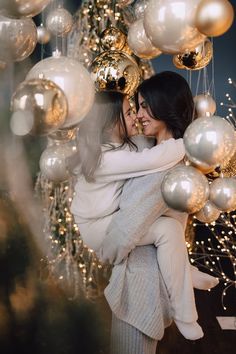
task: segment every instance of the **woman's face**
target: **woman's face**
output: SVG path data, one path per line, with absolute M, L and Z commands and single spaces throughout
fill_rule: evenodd
M 153 136 L 157 138 L 158 138 L 158 136 L 163 134 L 167 129 L 165 122 L 152 118 L 150 114 L 149 115 L 149 110 L 148 105 L 139 92 L 138 97 L 139 109 L 137 115 L 137 117 L 140 121 L 143 127 L 143 131 L 144 135 L 149 136 Z
M 127 98 L 124 98 L 123 103 L 123 113 L 127 130 L 128 137 L 133 137 L 131 136 L 137 135 L 138 132 L 136 126 L 135 122 L 137 117 L 136 118 L 136 114 L 133 111 Z

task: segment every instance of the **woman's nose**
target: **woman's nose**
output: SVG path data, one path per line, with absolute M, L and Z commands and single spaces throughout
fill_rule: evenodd
M 137 114 L 137 119 L 141 119 L 143 115 L 142 114 L 142 110 L 143 109 L 139 108 Z

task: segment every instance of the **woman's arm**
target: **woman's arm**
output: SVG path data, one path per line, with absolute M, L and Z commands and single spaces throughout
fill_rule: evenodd
M 106 182 L 131 178 L 162 171 L 172 167 L 182 160 L 185 154 L 183 139 L 174 140 L 174 138 L 164 141 L 160 144 L 155 146 L 150 149 L 145 149 L 141 152 L 122 150 L 111 150 L 104 152 L 102 159 L 101 164 L 94 174 L 97 181 L 106 181 Z

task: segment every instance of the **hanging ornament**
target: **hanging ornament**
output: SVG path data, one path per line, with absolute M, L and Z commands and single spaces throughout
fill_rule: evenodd
M 164 199 L 166 203 L 169 207 L 180 211 L 190 213 L 188 214 L 194 213 L 201 209 L 207 201 L 209 194 L 209 187 L 207 178 L 203 174 L 193 167 L 187 166 L 181 165 L 183 166 L 178 166 L 166 174 L 163 180 L 161 187 L 162 194 Z
M 218 178 L 213 181 L 210 186 L 210 196 L 209 198 L 212 203 L 219 209 L 225 212 L 230 212 L 236 209 L 236 179 L 234 178 L 228 178 L 224 177 L 226 178 Z
M 147 2 L 149 1 L 145 0 L 137 0 L 134 5 L 134 10 L 135 16 L 137 20 L 143 18 L 144 16 L 144 12 L 147 6 Z
M 142 80 L 145 80 L 149 78 L 155 74 L 155 71 L 153 67 L 151 62 L 147 60 L 141 59 L 139 62 L 139 67 L 141 75 Z
M 92 107 L 94 99 L 94 86 L 89 73 L 77 60 L 67 57 L 60 56 L 58 57 L 54 56 L 43 60 L 37 63 L 29 72 L 26 79 L 39 78 L 43 77 L 56 83 L 64 92 L 68 102 L 68 115 L 64 124 L 63 123 L 63 128 L 71 127 L 78 124 L 86 115 Z
M 117 91 L 132 96 L 139 85 L 140 77 L 139 69 L 136 63 L 131 57 L 124 53 L 119 51 L 106 51 L 97 56 L 92 63 L 91 68 L 91 76 L 97 90 L 100 91 L 104 90 L 109 91 Z
M 199 210 L 195 215 L 196 219 L 204 223 L 211 223 L 217 220 L 219 217 L 221 213 L 221 211 L 217 208 L 208 200 L 201 210 Z
M 185 52 L 185 50 L 191 50 L 198 46 L 206 37 L 196 29 L 194 22 L 194 17 L 197 6 L 200 0 L 149 0 L 147 8 L 145 9 L 144 20 L 144 26 L 147 37 L 150 39 L 154 46 L 158 48 L 164 53 L 177 54 Z
M 216 103 L 212 97 L 209 93 L 205 93 L 207 94 L 201 94 L 194 97 L 194 102 L 195 108 L 197 115 L 197 117 L 208 117 L 213 116 L 216 110 Z
M 21 61 L 28 57 L 33 51 L 37 43 L 37 32 L 36 27 L 32 19 L 24 18 L 19 19 L 11 18 L 7 17 L 0 13 L 0 49 L 0 60 L 7 63 L 10 61 Z
M 46 20 L 46 26 L 47 28 L 53 35 L 58 36 L 65 36 L 72 30 L 73 22 L 73 18 L 71 14 L 65 9 L 60 7 L 50 12 Z
M 65 121 L 67 113 L 67 101 L 63 92 L 56 84 L 51 81 L 40 79 L 32 79 L 34 80 L 25 81 L 19 85 L 15 93 L 13 94 L 11 102 L 11 110 L 14 112 L 11 121 L 12 131 L 18 135 L 22 135 L 22 128 L 27 133 L 34 135 L 45 135 L 57 130 L 62 126 Z
M 126 35 L 121 31 L 119 29 L 112 26 L 110 26 L 103 31 L 100 38 L 102 47 L 105 50 L 122 50 L 126 42 Z
M 116 4 L 120 7 L 122 8 L 127 6 L 133 3 L 135 1 L 133 0 L 116 0 Z
M 43 45 L 48 43 L 50 41 L 51 35 L 48 29 L 41 24 L 41 25 L 37 27 L 37 39 L 38 43 Z
M 42 12 L 46 7 L 52 0 L 1 0 L 1 9 L 2 9 L 6 10 L 9 15 L 11 15 L 19 17 L 33 17 Z
M 137 56 L 144 59 L 151 59 L 160 55 L 161 51 L 157 48 L 155 48 L 151 42 L 147 37 L 144 28 L 142 19 L 138 19 L 140 20 L 135 21 L 129 28 L 127 40 L 129 46 L 136 56 Z
M 77 153 L 77 147 L 75 141 L 69 141 L 69 142 L 57 144 L 52 144 L 47 147 L 42 154 L 40 158 L 40 169 L 43 175 L 48 179 L 53 182 L 58 183 L 68 180 L 71 176 L 69 171 L 67 167 L 67 158 L 71 157 Z
M 186 51 L 186 52 L 182 54 L 174 55 L 173 60 L 174 65 L 178 68 L 183 69 L 199 70 L 203 68 L 208 65 L 212 58 L 213 52 L 213 47 L 211 41 L 207 38 L 204 42 L 199 44 L 194 50 Z
M 195 24 L 199 31 L 207 36 L 219 36 L 225 33 L 231 26 L 233 22 L 234 16 L 234 12 L 233 7 L 229 1 L 225 0 L 202 0 L 199 5 L 196 12 L 195 19 Z
M 184 142 L 187 156 L 192 163 L 200 168 L 207 169 L 213 167 L 213 168 L 222 163 L 227 159 L 229 160 L 233 155 L 235 151 L 236 143 L 235 135 L 233 127 L 227 121 L 222 118 L 217 116 L 214 116 L 209 118 L 205 117 L 196 119 L 189 125 L 184 134 Z

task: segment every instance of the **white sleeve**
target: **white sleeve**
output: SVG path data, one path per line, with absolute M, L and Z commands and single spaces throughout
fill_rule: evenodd
M 163 171 L 172 167 L 183 159 L 185 152 L 183 141 L 183 139 L 176 139 L 171 138 L 171 139 L 164 141 L 160 144 L 155 146 L 150 149 L 145 149 L 141 152 L 122 150 L 109 150 L 104 153 L 99 167 L 95 173 L 95 177 L 98 182 L 106 181 L 106 182 L 131 178 L 149 174 L 152 173 Z

